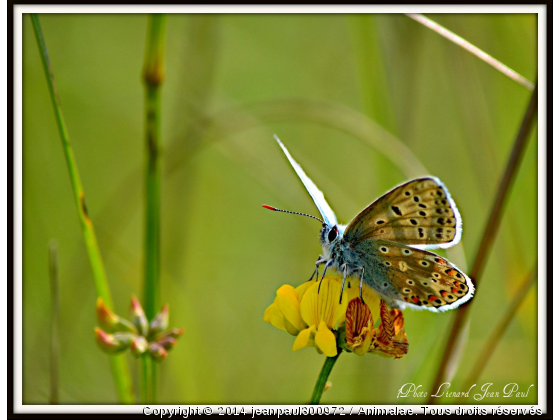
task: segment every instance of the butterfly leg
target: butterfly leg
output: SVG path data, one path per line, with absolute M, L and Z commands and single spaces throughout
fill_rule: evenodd
M 325 266 L 321 279 L 318 289 L 318 293 L 320 292 L 320 288 L 323 280 L 325 276 L 327 270 L 330 265 L 332 265 L 333 261 L 334 260 L 330 260 L 326 262 Z
M 341 291 L 340 293 L 339 304 L 341 304 L 342 300 L 343 293 L 347 277 L 348 272 L 348 268 L 347 264 L 343 264 L 341 267 L 343 270 L 343 279 Z
M 362 271 L 361 275 L 360 286 L 359 285 L 360 292 L 360 298 L 363 304 L 364 303 L 365 305 L 365 302 L 362 295 L 362 291 L 364 279 L 365 269 L 366 268 L 362 267 L 359 269 Z
M 315 268 L 312 275 L 308 281 L 311 281 L 315 275 L 317 276 L 316 280 L 319 280 L 318 275 L 319 277 L 319 273 L 318 268 L 319 266 L 327 261 L 328 260 L 324 259 L 322 255 L 320 255 L 317 260 L 315 264 Z

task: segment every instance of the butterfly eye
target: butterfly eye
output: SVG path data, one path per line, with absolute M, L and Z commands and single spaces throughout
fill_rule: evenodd
M 329 242 L 333 242 L 337 237 L 338 235 L 338 231 L 336 227 L 336 226 L 329 231 L 328 238 Z

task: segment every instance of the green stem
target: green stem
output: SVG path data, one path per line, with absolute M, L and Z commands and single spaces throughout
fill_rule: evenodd
M 150 375 L 151 377 L 151 360 L 149 354 L 145 353 L 141 358 L 142 367 L 141 372 L 142 370 L 141 379 L 141 401 L 144 405 L 150 402 L 152 398 L 151 391 L 151 385 L 152 381 Z
M 339 352 L 336 356 L 332 357 L 327 357 L 317 380 L 311 399 L 310 404 L 318 404 L 321 398 L 324 391 L 327 380 L 333 368 L 333 367 L 341 353 Z
M 58 250 L 56 241 L 52 240 L 49 244 L 49 267 L 51 291 L 51 341 L 50 364 L 50 392 L 50 404 L 58 404 L 58 365 L 59 343 L 59 281 Z
M 92 271 L 97 295 L 101 297 L 111 310 L 113 306 L 105 271 L 92 222 L 87 212 L 84 192 L 63 116 L 62 109 L 48 55 L 47 49 L 37 13 L 31 15 L 32 22 L 37 41 L 55 115 L 71 180 L 74 198 Z M 119 397 L 120 403 L 132 403 L 134 399 L 132 384 L 126 361 L 122 355 L 110 357 L 112 370 Z
M 387 79 L 385 70 L 383 64 L 383 56 L 381 51 L 376 29 L 376 21 L 374 15 L 361 14 L 348 16 L 350 27 L 354 35 L 354 41 L 356 53 L 357 65 L 364 104 L 365 114 L 374 121 L 375 121 L 388 130 L 394 132 L 394 124 L 393 117 L 391 113 L 390 100 L 387 90 Z
M 161 151 L 160 126 L 161 115 L 160 110 L 160 88 L 164 78 L 163 62 L 164 58 L 164 43 L 165 15 L 153 13 L 150 17 L 143 75 L 145 87 L 145 106 L 146 160 L 145 231 L 144 245 L 145 249 L 145 271 L 144 304 L 146 315 L 150 321 L 155 317 L 157 309 L 159 293 L 160 261 L 160 213 Z M 147 392 L 151 403 L 155 401 L 156 381 L 156 364 L 147 359 L 142 368 L 152 371 L 150 376 L 144 371 L 144 375 L 152 377 Z
M 159 280 L 160 264 L 160 181 L 161 174 L 160 165 L 160 153 L 161 149 L 160 138 L 160 87 L 163 80 L 163 35 L 165 16 L 156 14 L 150 17 L 150 23 L 145 62 L 143 73 L 146 92 L 145 101 L 146 161 L 146 187 L 145 206 L 146 210 L 145 219 L 145 306 L 146 316 L 151 320 L 156 315 Z

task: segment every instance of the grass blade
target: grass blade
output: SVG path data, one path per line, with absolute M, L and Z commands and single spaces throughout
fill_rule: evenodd
M 356 60 L 356 65 L 359 75 L 365 112 L 368 116 L 386 129 L 393 132 L 395 131 L 394 119 L 391 111 L 392 107 L 388 105 L 391 99 L 387 91 L 387 76 L 384 68 L 383 57 L 377 36 L 375 16 L 367 14 L 348 15 L 348 20 L 353 37 Z
M 84 192 L 63 116 L 62 109 L 56 88 L 54 77 L 50 64 L 49 58 L 38 15 L 31 14 L 32 21 L 51 98 L 69 172 L 75 201 L 94 280 L 97 295 L 102 297 L 108 307 L 112 309 L 113 306 L 105 271 L 92 222 L 87 212 Z M 134 399 L 128 367 L 123 356 L 110 356 L 111 365 L 120 401 L 124 403 L 132 403 Z
M 165 16 L 155 14 L 150 17 L 147 46 L 143 76 L 146 91 L 145 102 L 146 149 L 147 154 L 146 161 L 145 224 L 145 308 L 147 319 L 152 319 L 157 312 L 158 285 L 160 269 L 160 197 L 161 159 L 160 154 L 161 150 L 160 137 L 160 87 L 163 80 L 163 35 Z
M 146 163 L 145 221 L 145 279 L 144 300 L 146 315 L 150 321 L 156 315 L 159 293 L 160 261 L 160 191 L 161 175 L 160 102 L 160 89 L 164 76 L 163 62 L 164 58 L 164 43 L 165 15 L 153 13 L 150 17 L 143 75 L 143 79 L 145 86 L 145 110 L 146 150 L 147 154 Z M 150 402 L 155 401 L 156 381 L 156 364 L 146 357 L 141 369 L 151 369 L 151 381 L 142 381 L 149 389 L 143 391 Z M 145 379 L 150 376 L 147 372 L 142 372 Z
M 469 386 L 475 383 L 491 358 L 502 337 L 513 319 L 515 314 L 521 305 L 537 278 L 537 270 L 536 266 L 528 275 L 511 302 L 505 313 L 485 344 L 472 368 L 469 376 L 465 382 L 463 389 L 468 389 Z
M 51 300 L 51 332 L 50 371 L 50 404 L 58 404 L 58 366 L 59 344 L 59 286 L 58 253 L 57 241 L 53 240 L 49 244 L 49 269 Z
M 480 279 L 490 248 L 493 243 L 499 227 L 505 205 L 505 201 L 509 192 L 526 146 L 537 109 L 537 90 L 536 85 L 532 94 L 510 155 L 507 167 L 502 177 L 487 224 L 471 269 L 470 276 L 476 286 L 480 288 Z M 431 395 L 435 395 L 438 387 L 442 383 L 450 361 L 456 350 L 457 338 L 461 332 L 471 304 L 459 306 L 451 328 L 440 366 L 433 384 Z M 433 403 L 435 397 L 430 397 L 428 403 Z
M 445 28 L 439 24 L 421 14 L 406 14 L 407 16 L 432 30 L 466 50 L 516 82 L 531 90 L 535 89 L 535 85 L 515 71 L 459 36 Z

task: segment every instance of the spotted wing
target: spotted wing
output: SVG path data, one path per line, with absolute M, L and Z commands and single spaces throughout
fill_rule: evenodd
M 350 242 L 359 242 L 369 238 L 389 240 L 423 249 L 438 248 L 447 248 L 459 243 L 461 236 L 461 217 L 449 193 L 440 180 L 434 177 L 425 177 L 410 181 L 395 188 L 384 195 L 371 204 L 355 217 L 346 228 L 344 234 L 345 239 Z
M 334 212 L 328 204 L 323 194 L 309 177 L 305 173 L 301 167 L 292 157 L 287 149 L 275 134 L 274 137 L 282 149 L 287 158 L 312 198 L 322 217 L 324 222 L 331 226 L 337 225 L 337 220 Z
M 384 240 L 368 240 L 360 245 L 359 250 L 364 251 L 368 248 L 369 253 L 375 253 L 377 262 L 380 266 L 376 273 L 380 274 L 369 282 L 380 294 L 407 306 L 419 307 L 436 312 L 455 308 L 470 299 L 473 295 L 475 290 L 471 279 L 450 262 L 435 253 Z

